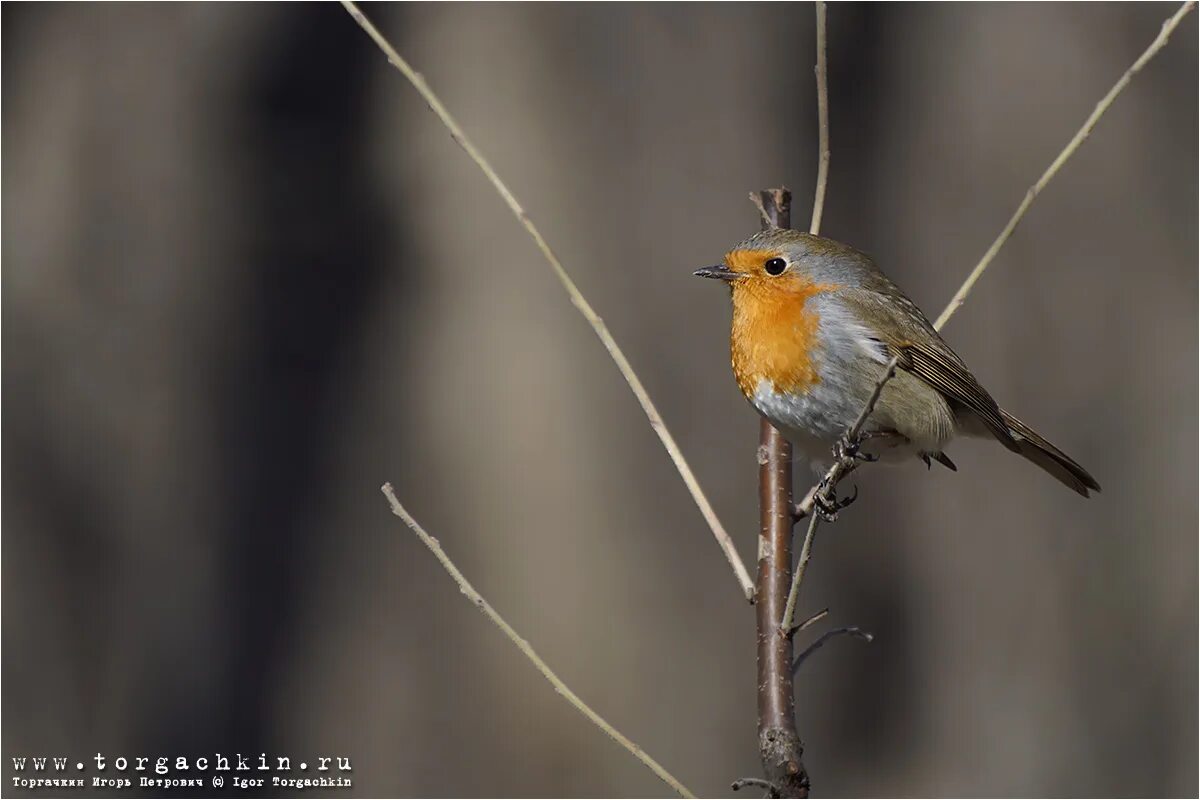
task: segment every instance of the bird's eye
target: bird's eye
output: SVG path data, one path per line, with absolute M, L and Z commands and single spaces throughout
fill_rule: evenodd
M 765 262 L 764 267 L 765 271 L 770 275 L 777 276 L 784 272 L 787 267 L 787 263 L 784 259 L 776 257 L 770 259 Z

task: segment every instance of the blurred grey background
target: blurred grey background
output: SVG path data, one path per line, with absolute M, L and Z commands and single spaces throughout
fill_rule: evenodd
M 211 751 L 352 757 L 356 795 L 638 796 L 666 791 L 649 772 L 583 720 L 463 598 L 429 554 L 389 513 L 378 487 L 386 479 L 488 598 L 582 697 L 700 794 L 727 795 L 731 779 L 756 774 L 754 615 L 640 409 L 527 236 L 415 93 L 337 5 L 5 5 L 3 12 L 3 524 L 3 754 L 199 755 Z M 1195 795 L 1197 788 L 1197 22 L 1193 13 L 1040 199 L 946 334 L 994 396 L 1093 471 L 1105 492 L 1086 502 L 1000 447 L 967 441 L 950 451 L 961 470 L 863 469 L 860 502 L 820 538 L 802 603 L 875 632 L 875 644 L 839 639 L 806 665 L 796 699 L 817 795 Z M 690 275 L 758 226 L 747 192 L 783 183 L 796 190 L 796 220 L 806 222 L 816 164 L 813 11 L 810 5 L 368 5 L 516 191 L 631 358 L 748 562 L 755 555 L 757 422 L 729 375 L 727 293 Z M 1033 182 L 1176 5 L 831 5 L 829 37 L 833 161 L 824 232 L 871 253 L 931 315 L 937 313 Z

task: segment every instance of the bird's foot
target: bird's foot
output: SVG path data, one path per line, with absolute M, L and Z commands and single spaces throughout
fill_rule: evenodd
M 857 500 L 858 492 L 856 484 L 851 495 L 845 498 L 837 498 L 834 486 L 828 485 L 823 479 L 821 487 L 813 494 L 813 508 L 827 522 L 836 521 L 838 512 L 848 507 Z
M 859 441 L 853 441 L 844 435 L 837 440 L 833 449 L 833 454 L 838 461 L 864 462 L 868 463 L 878 461 L 879 456 L 861 451 L 861 445 L 863 440 L 870 438 L 870 434 L 861 434 Z

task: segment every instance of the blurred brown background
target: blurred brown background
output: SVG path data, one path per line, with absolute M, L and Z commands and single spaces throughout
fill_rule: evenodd
M 638 406 L 524 232 L 413 91 L 337 5 L 5 5 L 3 13 L 3 472 L 3 755 L 268 753 L 350 755 L 357 795 L 645 796 L 665 787 L 573 711 L 460 595 L 429 554 L 391 517 L 377 487 L 386 479 L 494 604 L 582 697 L 700 794 L 726 794 L 731 779 L 756 774 L 754 616 Z M 999 447 L 967 441 L 951 451 L 961 470 L 864 469 L 861 502 L 820 539 L 803 603 L 875 632 L 874 645 L 839 639 L 806 666 L 798 682 L 799 722 L 818 795 L 1194 795 L 1197 791 L 1197 22 L 1193 13 L 1040 199 L 946 334 L 997 399 L 1089 467 L 1105 491 L 1086 502 Z M 424 74 L 530 210 L 639 371 L 749 563 L 755 546 L 755 419 L 728 374 L 726 293 L 690 275 L 758 226 L 746 192 L 783 182 L 796 190 L 797 220 L 807 220 L 816 153 L 811 5 L 370 5 L 366 10 Z M 831 5 L 829 18 L 833 161 L 824 232 L 871 253 L 933 316 L 997 233 L 1024 193 L 1176 5 Z

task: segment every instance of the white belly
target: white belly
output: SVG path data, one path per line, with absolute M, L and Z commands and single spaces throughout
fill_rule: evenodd
M 798 460 L 807 461 L 815 472 L 823 474 L 833 462 L 832 447 L 857 419 L 866 401 L 830 381 L 821 381 L 804 394 L 783 394 L 776 392 L 768 381 L 761 380 L 751 401 L 752 405 L 790 440 L 795 448 Z M 940 452 L 942 441 L 915 442 L 897 436 L 881 437 L 867 437 L 862 446 L 862 452 L 888 462 L 904 461 L 915 458 L 923 452 Z M 868 423 L 868 433 L 876 427 Z

